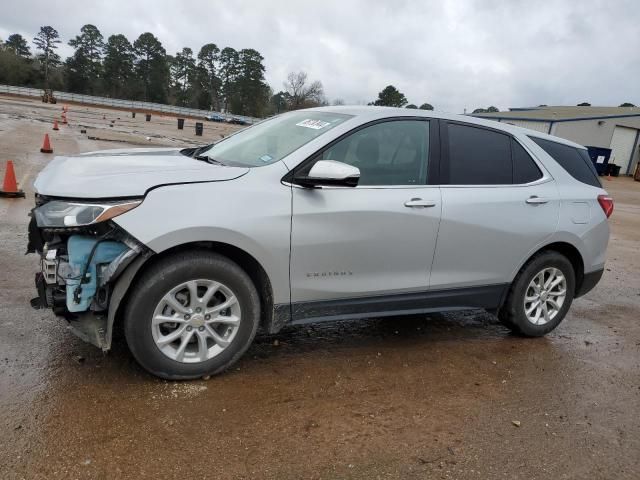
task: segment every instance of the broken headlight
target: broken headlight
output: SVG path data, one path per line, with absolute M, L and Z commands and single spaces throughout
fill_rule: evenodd
M 55 228 L 74 227 L 90 225 L 108 220 L 124 213 L 136 207 L 142 203 L 142 200 L 132 200 L 130 199 L 117 202 L 92 203 L 86 202 L 78 202 L 55 200 L 48 202 L 34 210 L 37 225 L 42 228 Z

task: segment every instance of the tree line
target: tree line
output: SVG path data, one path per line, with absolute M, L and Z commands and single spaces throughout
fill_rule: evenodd
M 401 108 L 403 107 L 409 109 L 434 110 L 434 107 L 428 103 L 422 103 L 419 107 L 415 104 L 409 103 L 405 95 L 401 92 L 393 85 L 389 85 L 379 92 L 378 97 L 375 101 L 368 103 L 368 105 L 383 106 L 388 106 Z
M 274 93 L 265 80 L 264 57 L 255 49 L 235 49 L 210 43 L 203 45 L 197 53 L 187 46 L 173 55 L 168 54 L 158 37 L 149 32 L 143 33 L 132 42 L 123 34 L 113 34 L 106 39 L 94 24 L 83 25 L 78 34 L 67 42 L 75 51 L 63 61 L 57 51 L 62 41 L 58 31 L 51 26 L 42 26 L 32 40 L 33 52 L 26 38 L 17 33 L 10 35 L 5 42 L 0 39 L 0 83 L 61 90 L 77 93 L 123 99 L 139 100 L 260 117 L 296 109 L 328 105 L 323 86 L 319 80 L 310 81 L 305 71 L 291 72 L 283 83 L 283 89 Z M 377 99 L 368 104 L 430 110 L 434 109 L 429 103 L 409 104 L 405 95 L 390 84 L 379 93 Z M 334 99 L 332 105 L 344 105 L 343 99 Z
M 34 52 L 21 34 L 12 34 L 4 42 L 0 39 L 0 83 L 38 88 L 48 88 L 76 93 L 123 99 L 139 100 L 260 117 L 291 110 L 328 104 L 321 81 L 308 82 L 306 72 L 291 72 L 283 84 L 283 89 L 275 94 L 266 82 L 263 56 L 255 49 L 236 50 L 230 47 L 219 48 L 215 43 L 207 43 L 196 53 L 187 46 L 174 55 L 168 54 L 161 41 L 150 32 L 142 33 L 132 44 L 124 34 L 111 35 L 106 40 L 96 25 L 86 24 L 68 43 L 74 50 L 73 54 L 63 61 L 57 51 L 62 42 L 58 31 L 50 26 L 42 26 L 32 41 Z
M 68 45 L 74 48 L 74 53 L 63 62 L 57 51 L 61 41 L 58 31 L 50 26 L 42 26 L 31 42 L 36 49 L 33 54 L 26 39 L 19 34 L 10 35 L 5 42 L 0 42 L 0 83 L 64 90 L 77 93 L 172 104 L 193 108 L 222 110 L 241 115 L 260 116 L 267 114 L 271 93 L 264 76 L 264 57 L 255 49 L 236 50 L 230 47 L 219 48 L 214 42 L 203 45 L 196 55 L 188 46 L 173 55 L 169 55 L 159 39 L 149 32 L 142 33 L 133 43 L 123 34 L 110 35 L 106 40 L 95 25 L 87 24 L 82 27 L 78 35 L 68 41 Z
M 32 51 L 26 39 L 19 34 L 11 34 L 4 43 L 0 38 L 0 83 L 61 90 L 78 93 L 124 99 L 139 100 L 260 117 L 297 109 L 330 104 L 325 97 L 323 85 L 319 80 L 309 81 L 306 72 L 291 72 L 283 84 L 283 89 L 274 93 L 265 80 L 264 57 L 255 49 L 236 50 L 230 47 L 219 48 L 214 42 L 203 45 L 197 53 L 187 46 L 174 55 L 168 54 L 159 39 L 149 32 L 142 33 L 132 44 L 124 34 L 110 35 L 106 41 L 96 25 L 88 24 L 82 27 L 78 35 L 68 41 L 68 45 L 74 48 L 74 53 L 63 61 L 57 51 L 62 41 L 57 30 L 50 26 L 42 26 L 31 42 L 36 50 Z M 392 85 L 387 85 L 369 105 L 388 106 L 412 109 L 433 110 L 433 106 L 426 102 L 419 105 L 409 103 L 405 95 Z M 472 110 L 474 114 L 500 111 L 494 106 Z M 343 99 L 335 99 L 332 105 L 344 105 Z M 625 102 L 620 107 L 634 107 L 633 103 Z M 591 106 L 586 101 L 578 106 Z

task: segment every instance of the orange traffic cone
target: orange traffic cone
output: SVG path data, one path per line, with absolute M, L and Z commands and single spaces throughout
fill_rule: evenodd
M 2 190 L 0 190 L 0 196 L 7 197 L 25 197 L 25 193 L 21 190 L 18 190 L 16 178 L 12 161 L 8 159 Z
M 39 150 L 43 153 L 53 153 L 53 149 L 51 147 L 49 138 L 48 134 L 45 134 L 42 148 Z
M 58 123 L 57 119 L 54 119 L 53 129 L 54 131 L 58 131 L 59 129 Z

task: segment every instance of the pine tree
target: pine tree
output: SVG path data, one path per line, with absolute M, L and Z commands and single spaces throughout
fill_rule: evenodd
M 42 26 L 33 41 L 36 46 L 42 53 L 38 55 L 43 71 L 45 88 L 49 88 L 49 83 L 50 71 L 51 69 L 60 65 L 60 57 L 55 51 L 61 42 L 59 38 L 59 33 L 52 26 Z

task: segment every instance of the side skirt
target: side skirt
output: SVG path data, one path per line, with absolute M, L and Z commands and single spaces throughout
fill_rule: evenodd
M 475 309 L 481 309 L 494 310 L 500 308 L 510 284 L 499 284 L 479 287 L 471 287 L 368 297 L 359 297 L 326 301 L 296 302 L 291 304 L 290 320 L 286 324 L 303 324 L 324 321 L 355 319 L 448 311 Z M 281 305 L 281 314 L 287 310 L 288 305 Z

